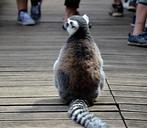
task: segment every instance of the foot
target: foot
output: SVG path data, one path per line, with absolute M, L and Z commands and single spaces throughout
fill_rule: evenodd
M 31 10 L 31 16 L 35 22 L 38 22 L 40 20 L 41 16 L 41 2 L 37 2 L 39 3 L 36 5 L 32 5 Z
M 27 12 L 20 11 L 20 12 L 17 19 L 17 23 L 18 23 L 25 26 L 34 25 L 35 25 L 35 22 Z
M 120 4 L 112 4 L 112 7 L 110 13 L 109 11 L 109 15 L 113 16 L 114 17 L 122 17 L 123 15 L 123 7 L 122 3 Z
M 129 0 L 123 3 L 123 7 L 129 11 L 135 12 L 136 10 L 136 0 L 131 1 Z
M 129 3 L 128 10 L 129 11 L 135 12 L 136 10 L 136 1 L 132 1 Z
M 141 33 L 143 34 L 135 35 L 129 35 L 128 40 L 128 45 L 138 46 L 143 47 L 147 47 L 147 34 L 145 33 Z

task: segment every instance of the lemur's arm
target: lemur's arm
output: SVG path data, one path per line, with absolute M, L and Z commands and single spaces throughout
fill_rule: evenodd
M 59 55 L 53 66 L 53 69 L 55 72 L 59 64 L 61 56 L 63 53 L 63 48 L 61 48 Z
M 68 93 L 69 95 L 69 77 L 67 73 L 61 70 L 58 70 L 56 76 L 57 74 L 57 78 L 56 81 L 57 79 L 56 84 L 58 85 L 56 85 L 58 88 L 60 95 L 62 99 L 66 100 L 66 97 L 68 100 L 69 96 Z

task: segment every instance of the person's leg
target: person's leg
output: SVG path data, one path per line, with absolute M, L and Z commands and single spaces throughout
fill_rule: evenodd
M 114 3 L 118 5 L 121 4 L 121 0 L 114 0 Z
M 36 21 L 34 22 L 38 22 L 40 20 L 41 16 L 41 6 L 42 0 L 31 0 L 31 17 Z
M 39 5 L 37 4 L 42 2 L 42 0 L 31 0 L 31 5 L 34 6 Z
M 16 0 L 18 12 L 22 10 L 23 11 L 27 11 L 27 0 Z
M 134 28 L 133 35 L 137 35 L 143 33 L 145 26 L 145 24 L 147 16 L 147 5 L 142 4 L 138 3 L 137 7 L 136 16 L 135 27 Z
M 111 12 L 110 10 L 109 15 L 116 17 L 120 17 L 123 16 L 123 8 L 122 1 L 120 0 L 114 0 L 113 4 L 112 2 Z
M 123 7 L 129 11 L 134 12 L 136 11 L 136 1 L 138 0 L 125 0 L 123 3 Z
M 147 15 L 147 2 L 146 4 L 144 3 L 139 2 L 137 6 L 136 17 L 135 25 L 133 31 L 133 33 L 129 35 L 128 40 L 128 45 L 132 45 L 137 46 L 147 47 L 147 33 L 144 32 L 145 26 Z
M 64 2 L 65 8 L 65 12 L 64 21 L 66 21 L 69 16 L 70 18 L 70 16 L 78 14 L 77 8 L 78 9 L 79 8 L 80 0 L 65 0 L 65 4 Z
M 27 6 L 27 2 L 29 1 L 25 0 L 16 0 L 18 11 L 17 23 L 21 24 L 22 25 L 26 25 L 24 26 L 29 25 L 34 25 L 35 23 L 33 19 L 32 19 L 28 13 Z

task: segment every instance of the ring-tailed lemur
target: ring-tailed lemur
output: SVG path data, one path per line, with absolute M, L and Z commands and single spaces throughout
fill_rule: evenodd
M 89 21 L 89 18 L 85 15 L 83 16 L 73 16 L 69 18 L 66 24 L 66 27 L 69 34 L 70 35 L 67 41 L 61 50 L 58 58 L 55 62 L 54 66 L 55 76 L 55 84 L 58 89 L 60 97 L 67 103 L 70 103 L 70 107 L 68 112 L 70 117 L 78 123 L 85 127 L 86 128 L 107 128 L 107 125 L 100 119 L 89 112 L 87 106 L 93 103 L 95 99 L 100 93 L 105 83 L 105 77 L 103 69 L 103 61 L 99 50 L 90 33 L 88 25 Z

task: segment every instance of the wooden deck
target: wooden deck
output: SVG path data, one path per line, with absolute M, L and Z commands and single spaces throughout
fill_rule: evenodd
M 67 33 L 61 29 L 64 12 L 64 5 L 63 7 L 64 0 L 44 0 L 42 10 L 42 19 L 40 24 L 32 27 L 23 27 L 16 24 L 16 14 L 17 14 L 15 1 L 11 0 L 0 0 L 0 128 L 80 128 L 80 126 L 72 122 L 67 115 L 67 106 L 62 103 L 54 86 L 53 79 L 53 72 L 52 70 L 53 64 L 59 53 L 59 50 L 67 38 Z M 129 31 L 129 26 L 131 13 L 125 11 L 125 17 L 121 18 L 114 18 L 109 16 L 108 13 L 111 2 L 110 0 L 82 0 L 79 12 L 88 14 L 93 25 L 91 31 L 101 51 L 104 61 L 104 67 L 107 77 L 107 81 L 108 85 L 98 99 L 94 106 L 90 108 L 91 111 L 107 122 L 110 128 L 147 128 L 147 48 L 133 47 L 127 45 L 127 35 Z

